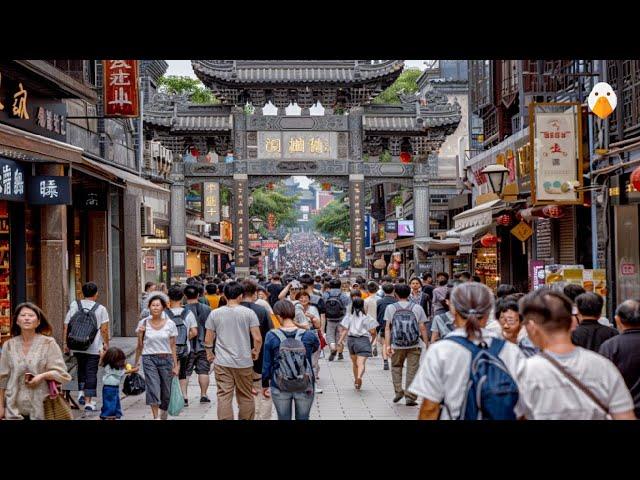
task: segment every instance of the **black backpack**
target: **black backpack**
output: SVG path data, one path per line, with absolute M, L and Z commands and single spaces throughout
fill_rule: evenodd
M 68 325 L 66 342 L 69 349 L 81 351 L 86 351 L 93 343 L 98 332 L 97 319 L 95 312 L 100 305 L 96 301 L 91 309 L 85 309 L 82 305 L 80 301 L 77 300 L 78 310 L 71 318 Z
M 340 293 L 336 296 L 332 296 L 330 293 L 325 303 L 325 314 L 327 319 L 335 320 L 344 318 L 346 312 L 346 308 L 343 303 L 341 299 L 341 295 Z
M 178 335 L 176 339 L 176 356 L 181 357 L 186 356 L 188 352 L 188 330 L 185 321 L 188 314 L 189 310 L 184 307 L 180 315 L 175 315 L 171 309 L 166 309 L 166 312 L 169 317 L 176 325 L 178 331 Z
M 276 336 L 280 339 L 280 344 L 278 354 L 278 367 L 275 375 L 278 388 L 283 391 L 293 393 L 306 391 L 313 387 L 312 379 L 313 377 L 313 372 L 306 355 L 306 348 L 302 340 L 305 330 L 298 329 L 293 337 L 290 336 L 278 329 L 273 331 Z
M 413 310 L 413 306 L 411 303 L 408 308 L 404 308 L 397 306 L 392 318 L 391 331 L 393 344 L 399 347 L 412 347 L 418 345 L 420 333 L 417 318 Z
M 198 335 L 191 340 L 192 351 L 197 351 L 200 345 L 204 344 L 205 335 L 206 331 L 205 330 L 206 321 L 208 317 L 212 310 L 205 305 L 200 303 L 194 304 L 187 304 L 184 309 L 188 309 L 195 315 L 198 326 Z

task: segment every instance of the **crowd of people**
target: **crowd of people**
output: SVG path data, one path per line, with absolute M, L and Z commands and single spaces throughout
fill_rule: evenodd
M 144 373 L 145 398 L 154 419 L 168 419 L 170 397 L 178 390 L 188 407 L 188 379 L 196 372 L 201 403 L 211 403 L 208 393 L 211 373 L 215 376 L 218 419 L 234 419 L 232 403 L 236 398 L 239 419 L 271 420 L 273 409 L 280 420 L 308 420 L 315 397 L 323 392 L 319 386 L 321 358 L 329 362 L 345 362 L 345 347 L 352 365 L 354 390 L 366 389 L 366 364 L 379 357 L 395 392 L 393 403 L 403 401 L 422 419 L 635 419 L 640 413 L 640 302 L 631 298 L 619 304 L 611 321 L 603 316 L 603 298 L 576 285 L 544 287 L 532 292 L 519 292 L 511 285 L 500 285 L 495 293 L 465 272 L 452 278 L 445 272 L 408 279 L 383 277 L 377 282 L 358 277 L 354 283 L 343 282 L 330 267 L 311 268 L 322 250 L 307 237 L 298 239 L 292 270 L 240 279 L 223 274 L 188 278 L 187 283 L 167 286 L 148 283 L 142 298 L 134 365 L 128 365 L 123 351 L 109 345 L 109 313 L 98 301 L 98 287 L 90 281 L 82 287 L 83 298 L 71 304 L 65 320 L 62 350 L 53 339 L 45 314 L 35 305 L 26 302 L 15 309 L 11 339 L 4 344 L 0 360 L 0 419 L 43 419 L 43 405 L 51 384 L 70 381 L 62 352 L 73 354 L 77 358 L 78 402 L 87 411 L 97 411 L 97 368 L 103 367 L 100 418 L 121 419 L 120 386 L 127 374 Z

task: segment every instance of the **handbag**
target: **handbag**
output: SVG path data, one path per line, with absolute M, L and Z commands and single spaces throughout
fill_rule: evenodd
M 172 416 L 178 416 L 184 407 L 184 400 L 180 386 L 179 380 L 177 376 L 173 376 L 172 381 L 170 399 L 168 409 L 168 414 Z
M 48 384 L 49 393 L 43 402 L 45 420 L 73 420 L 73 417 L 70 406 L 60 393 L 56 382 L 49 379 Z
M 605 414 L 605 418 L 608 420 L 612 419 L 609 409 L 591 390 L 567 370 L 555 359 L 542 350 L 539 355 L 546 359 L 580 390 L 588 396 Z

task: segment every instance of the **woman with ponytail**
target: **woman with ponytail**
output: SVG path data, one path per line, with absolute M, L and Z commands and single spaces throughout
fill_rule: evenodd
M 441 406 L 445 407 L 442 411 L 442 419 L 459 418 L 464 400 L 472 358 L 471 352 L 456 341 L 448 341 L 455 336 L 464 337 L 483 348 L 490 348 L 493 339 L 499 339 L 498 335 L 484 328 L 494 304 L 493 294 L 485 285 L 475 282 L 465 282 L 455 287 L 450 294 L 450 311 L 454 318 L 454 330 L 441 341 L 435 343 L 428 349 L 409 391 L 423 398 L 419 419 L 434 420 L 440 417 Z M 515 344 L 506 341 L 498 356 L 505 365 L 513 379 L 518 380 L 524 363 L 524 356 Z

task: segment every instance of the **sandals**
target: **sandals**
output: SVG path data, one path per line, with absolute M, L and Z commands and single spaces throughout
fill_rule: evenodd
M 362 380 L 363 379 L 359 378 L 355 380 L 355 386 L 356 390 L 360 390 L 362 385 Z

